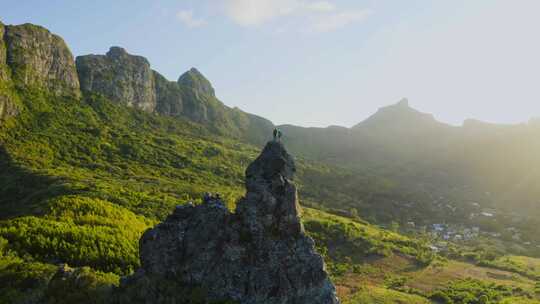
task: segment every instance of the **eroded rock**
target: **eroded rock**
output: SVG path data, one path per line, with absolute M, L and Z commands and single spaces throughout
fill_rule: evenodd
M 111 100 L 150 112 L 154 112 L 156 105 L 156 97 L 154 80 L 154 76 L 149 63 L 146 58 L 129 54 L 122 48 L 118 47 L 111 47 L 109 51 L 104 55 L 92 55 L 78 56 L 76 59 L 76 64 L 82 91 L 101 94 Z
M 133 303 L 181 303 L 180 297 L 193 295 L 188 292 L 176 293 L 180 290 L 197 290 L 203 292 L 205 301 L 233 301 L 239 303 L 339 303 L 334 288 L 327 275 L 322 257 L 315 251 L 313 240 L 305 235 L 301 221 L 296 187 L 293 182 L 295 167 L 293 158 L 288 154 L 281 143 L 273 141 L 268 143 L 260 155 L 246 170 L 246 196 L 238 202 L 236 212 L 232 214 L 218 198 L 197 206 L 190 204 L 180 206 L 162 223 L 144 233 L 140 241 L 141 269 L 134 275 L 123 280 L 121 289 L 124 293 L 124 300 Z
M 23 24 L 14 26 L 5 26 L 4 40 L 6 51 L 6 62 L 11 71 L 11 77 L 14 82 L 29 87 L 36 87 L 45 89 L 50 92 L 57 95 L 67 95 L 80 96 L 79 82 L 72 54 L 62 38 L 53 34 L 46 29 L 42 27 L 30 24 Z M 2 57 L 2 51 L 0 51 L 0 57 Z

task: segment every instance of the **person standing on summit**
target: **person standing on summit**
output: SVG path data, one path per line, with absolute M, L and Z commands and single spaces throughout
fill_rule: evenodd
M 280 129 L 279 128 L 275 128 L 273 131 L 273 137 L 274 141 L 278 141 L 279 142 L 281 138 L 282 134 Z

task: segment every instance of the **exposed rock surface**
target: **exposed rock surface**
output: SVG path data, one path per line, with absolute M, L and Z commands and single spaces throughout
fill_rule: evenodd
M 46 29 L 42 27 L 30 24 L 23 24 L 14 26 L 5 26 L 5 31 L 3 39 L 6 47 L 6 62 L 11 71 L 11 77 L 14 82 L 20 85 L 43 88 L 56 95 L 69 95 L 80 96 L 79 82 L 72 54 L 65 43 L 62 38 L 51 33 Z M 4 55 L 0 54 L 0 58 Z
M 150 112 L 154 112 L 156 105 L 156 96 L 154 80 L 154 75 L 146 58 L 129 54 L 122 48 L 117 47 L 111 47 L 109 51 L 104 55 L 91 55 L 79 56 L 75 59 L 82 90 L 86 92 L 98 93 L 112 100 Z
M 10 82 L 9 69 L 7 63 L 7 58 L 6 45 L 4 39 L 5 30 L 5 26 L 0 22 L 0 126 L 5 118 L 11 116 L 16 115 L 17 110 L 9 93 Z
M 161 114 L 169 116 L 178 116 L 183 115 L 184 107 L 183 94 L 182 90 L 176 82 L 170 81 L 157 72 L 153 71 L 155 81 L 156 97 L 157 98 L 156 111 Z
M 231 300 L 238 303 L 293 303 L 297 304 L 338 303 L 334 287 L 327 275 L 322 257 L 315 251 L 313 240 L 305 235 L 301 221 L 296 188 L 292 181 L 295 170 L 294 162 L 281 143 L 273 141 L 268 143 L 261 154 L 246 170 L 246 196 L 238 202 L 236 212 L 232 214 L 218 198 L 198 206 L 188 205 L 180 206 L 162 223 L 144 233 L 140 241 L 141 268 L 132 276 L 122 280 L 121 291 L 130 292 L 130 296 L 124 299 L 130 303 L 174 303 L 178 301 L 175 291 L 193 288 L 204 292 L 204 298 L 209 301 L 220 301 Z
M 195 68 L 191 68 L 191 69 L 180 76 L 178 80 L 178 84 L 189 87 L 199 93 L 205 94 L 211 96 L 215 96 L 215 92 L 210 82 Z

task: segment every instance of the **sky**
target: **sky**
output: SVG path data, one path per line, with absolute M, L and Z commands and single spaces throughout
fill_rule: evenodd
M 406 96 L 411 106 L 423 112 L 433 113 L 438 120 L 457 125 L 469 118 L 501 123 L 520 123 L 540 115 L 540 1 L 536 0 L 421 0 L 196 0 L 116 1 L 2 0 L 0 19 L 5 24 L 33 23 L 41 25 L 64 38 L 74 55 L 103 54 L 112 46 L 123 46 L 128 52 L 148 58 L 153 68 L 172 81 L 192 67 L 196 67 L 212 82 L 218 96 L 226 105 L 265 117 L 277 124 L 291 124 L 324 127 L 330 125 L 351 126 L 365 119 L 380 107 L 393 104 Z

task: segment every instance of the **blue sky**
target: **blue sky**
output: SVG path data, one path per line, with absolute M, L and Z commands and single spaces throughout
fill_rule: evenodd
M 414 108 L 434 114 L 439 120 L 458 125 L 467 117 L 493 122 L 510 123 L 523 122 L 534 116 L 540 116 L 540 17 L 540 0 L 449 0 L 445 1 L 291 0 L 77 1 L 3 0 L 0 20 L 10 25 L 28 22 L 42 25 L 64 38 L 75 55 L 105 53 L 111 45 L 123 46 L 131 53 L 147 57 L 154 68 L 172 81 L 191 67 L 197 67 L 212 82 L 220 99 L 226 104 L 269 118 L 275 123 L 289 123 L 306 126 L 353 125 L 375 112 L 379 107 L 394 103 L 406 96 Z

